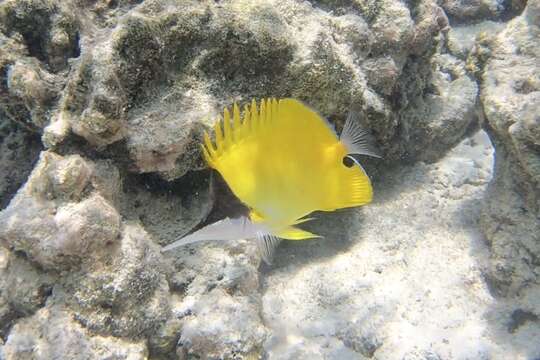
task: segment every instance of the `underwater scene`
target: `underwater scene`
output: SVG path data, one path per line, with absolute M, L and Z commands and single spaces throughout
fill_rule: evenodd
M 540 0 L 0 0 L 0 360 L 221 360 L 369 360 L 540 360 Z

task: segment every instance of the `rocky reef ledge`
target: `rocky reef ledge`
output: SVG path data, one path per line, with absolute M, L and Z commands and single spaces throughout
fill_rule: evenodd
M 470 359 L 539 359 L 540 350 L 540 0 L 416 0 L 232 0 L 228 1 L 118 0 L 4 0 L 0 8 L 0 359 L 376 359 L 417 360 Z M 270 96 L 298 98 L 315 108 L 340 129 L 351 106 L 359 111 L 363 127 L 370 129 L 385 159 L 364 161 L 375 190 L 375 201 L 367 207 L 317 215 L 312 225 L 325 239 L 281 243 L 272 266 L 263 265 L 253 241 L 196 244 L 164 255 L 159 248 L 189 231 L 227 204 L 220 197 L 198 151 L 201 135 L 224 106 Z

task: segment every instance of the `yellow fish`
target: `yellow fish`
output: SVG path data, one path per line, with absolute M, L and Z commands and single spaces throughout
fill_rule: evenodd
M 339 138 L 326 120 L 296 99 L 267 99 L 260 102 L 259 107 L 253 99 L 250 106 L 246 105 L 241 119 L 239 107 L 234 103 L 232 114 L 225 108 L 222 121 L 218 119 L 215 124 L 215 143 L 205 132 L 202 152 L 208 165 L 219 172 L 235 196 L 250 209 L 249 216 L 235 219 L 226 219 L 210 225 L 165 247 L 165 251 L 190 243 L 205 240 L 226 240 L 244 238 L 256 238 L 264 260 L 269 262 L 275 247 L 280 239 L 301 240 L 320 236 L 295 227 L 299 223 L 309 220 L 304 217 L 315 211 L 332 211 L 337 209 L 364 205 L 372 201 L 372 186 L 364 170 L 352 154 L 361 154 L 380 157 L 372 145 L 369 134 L 362 129 L 351 112 Z

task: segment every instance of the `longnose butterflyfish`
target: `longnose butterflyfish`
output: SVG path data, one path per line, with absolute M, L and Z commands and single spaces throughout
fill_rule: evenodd
M 281 239 L 300 240 L 321 237 L 314 233 L 301 229 L 296 225 L 312 219 L 306 217 L 314 211 L 333 211 L 337 209 L 360 206 L 371 202 L 373 193 L 370 179 L 356 158 L 352 156 L 357 154 L 380 157 L 371 140 L 371 135 L 361 127 L 354 112 L 350 113 L 339 138 L 325 119 L 298 100 L 287 98 L 282 100 L 271 99 L 261 100 L 258 106 L 255 100 L 245 106 L 242 115 L 237 104 L 233 104 L 232 115 L 225 107 L 222 120 L 218 118 L 214 125 L 215 141 L 205 132 L 202 152 L 208 166 L 220 174 L 232 192 L 249 210 L 248 215 L 236 218 L 227 218 L 209 225 L 167 246 L 162 250 L 167 251 L 183 245 L 206 240 L 256 239 L 262 258 L 269 264 L 275 248 Z

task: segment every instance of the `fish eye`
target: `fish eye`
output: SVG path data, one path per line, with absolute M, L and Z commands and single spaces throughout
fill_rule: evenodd
M 354 161 L 348 156 L 344 156 L 342 160 L 343 165 L 347 167 L 347 168 L 351 168 L 354 164 Z

